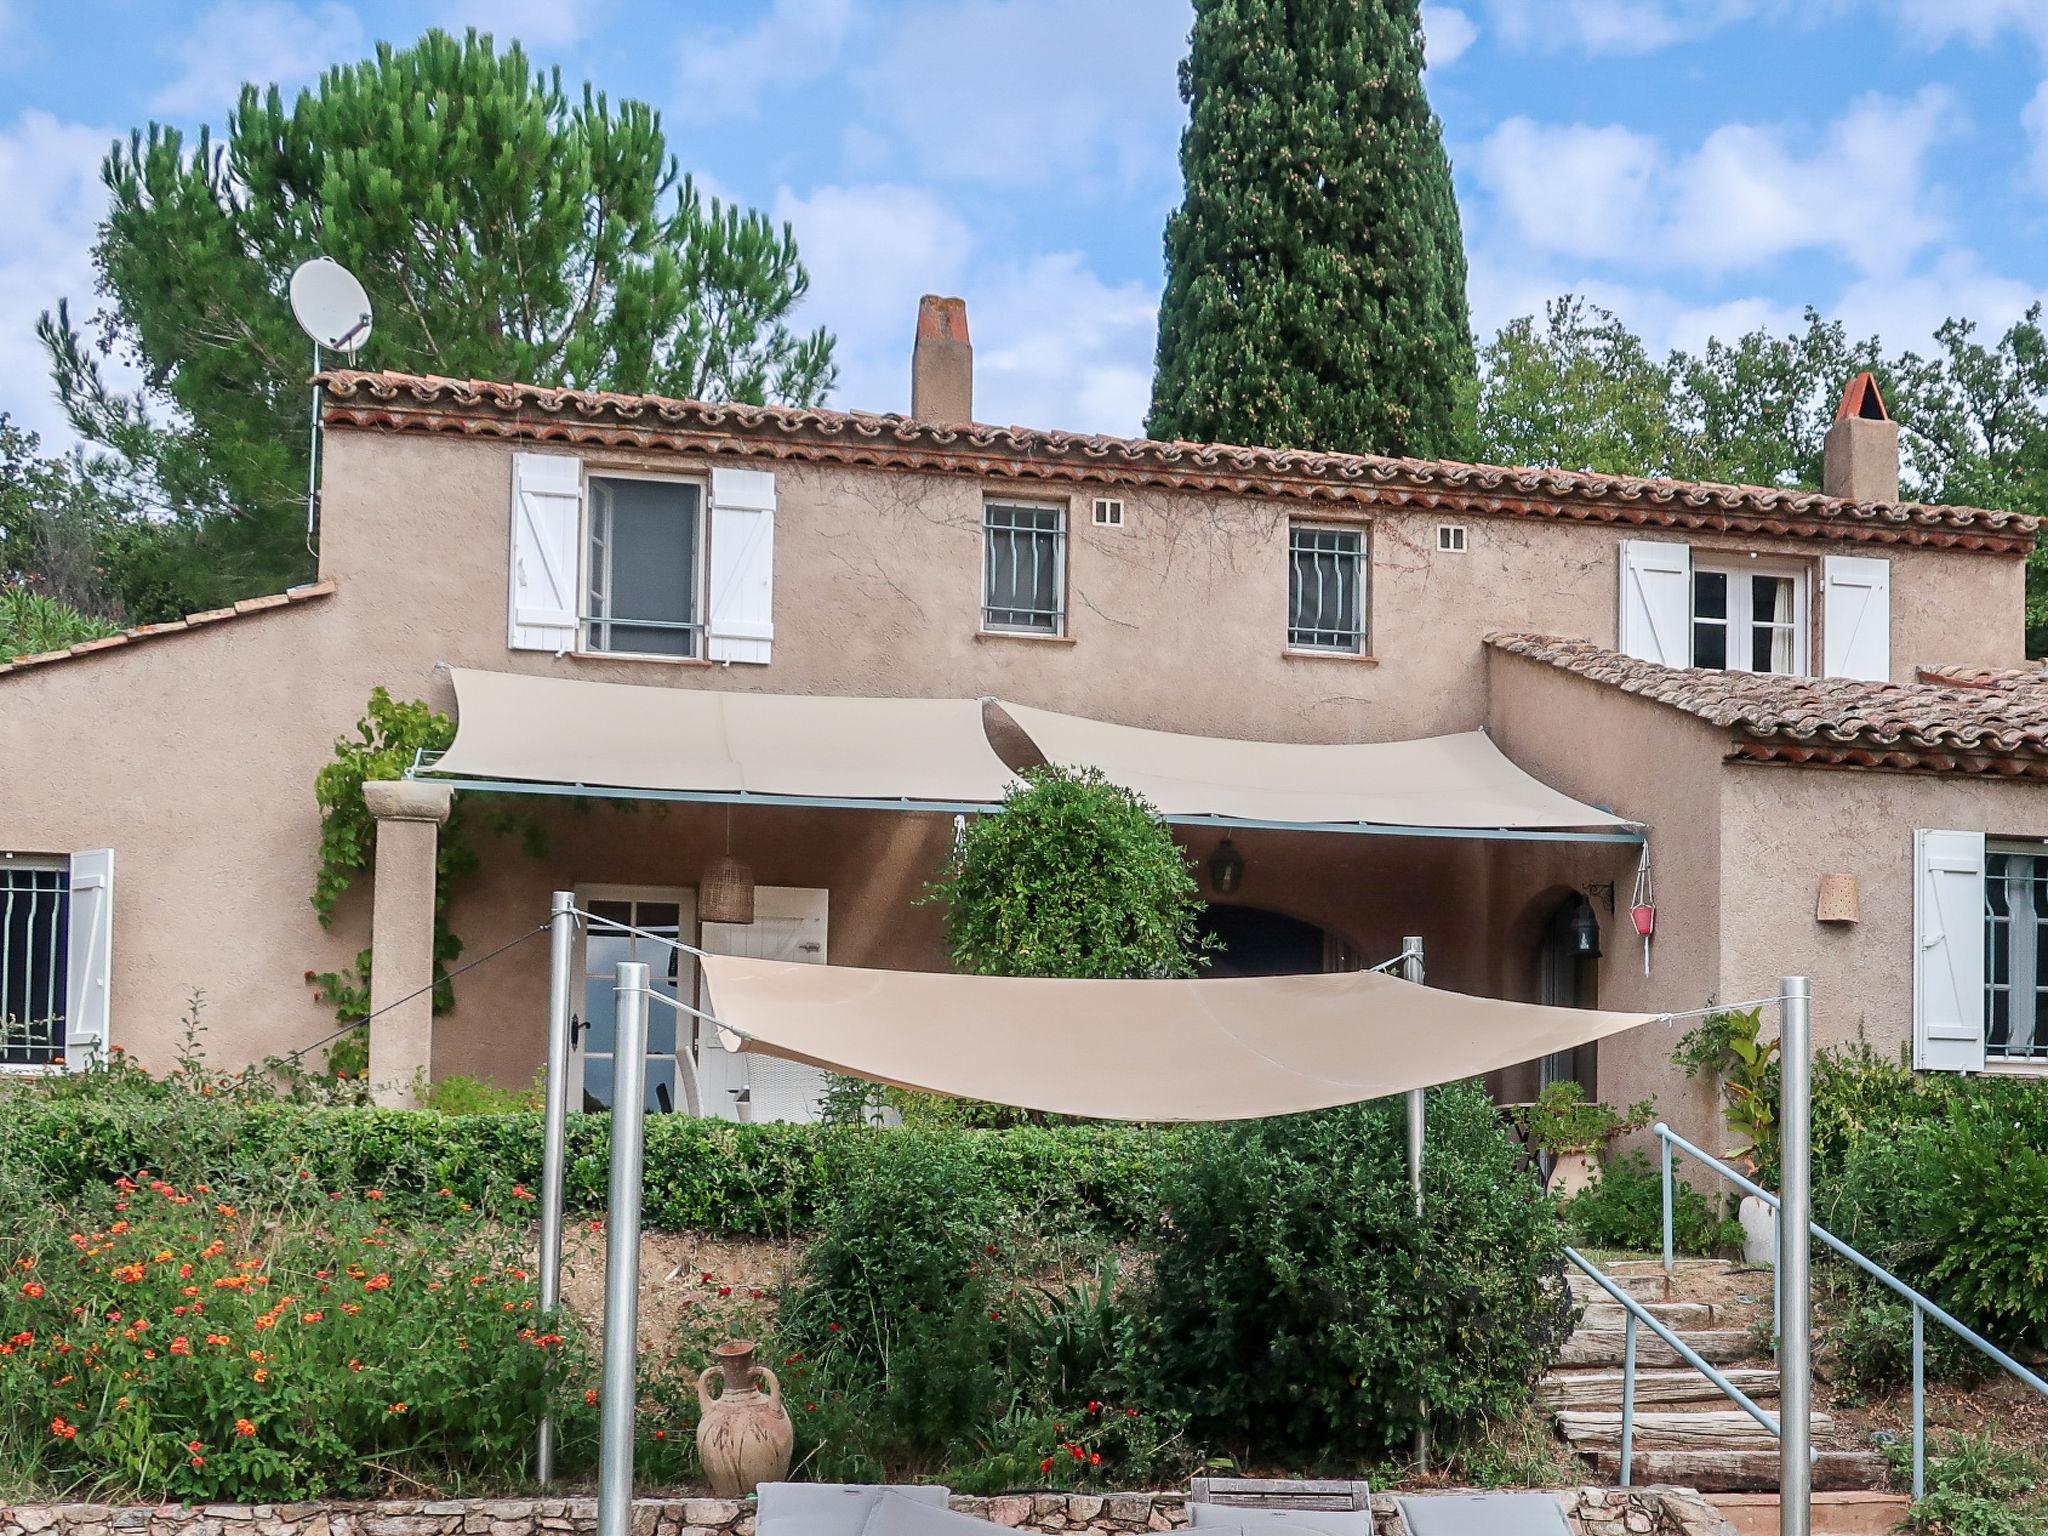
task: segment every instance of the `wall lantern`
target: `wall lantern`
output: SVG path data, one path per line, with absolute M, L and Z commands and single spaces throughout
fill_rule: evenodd
M 1217 895 L 1229 895 L 1238 890 L 1244 873 L 1245 861 L 1227 835 L 1213 853 L 1208 865 L 1211 887 Z
M 1598 960 L 1602 956 L 1599 924 L 1591 903 L 1582 897 L 1571 915 L 1568 926 L 1572 955 L 1577 958 Z

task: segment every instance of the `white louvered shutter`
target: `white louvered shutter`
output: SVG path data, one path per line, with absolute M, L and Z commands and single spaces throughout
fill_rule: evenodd
M 775 476 L 770 472 L 716 467 L 712 472 L 707 656 L 714 661 L 765 664 L 771 661 L 773 634 L 773 570 L 776 497 Z
M 514 456 L 510 533 L 510 590 L 508 610 L 508 647 L 562 653 L 576 648 L 578 624 L 577 600 L 581 527 L 582 479 L 580 459 L 568 455 L 521 453 Z
M 1666 541 L 1630 540 L 1621 544 L 1619 650 L 1630 656 L 1679 668 L 1691 664 L 1691 565 L 1688 545 Z
M 109 1042 L 111 946 L 114 856 L 110 848 L 73 853 L 69 862 L 69 904 L 67 950 L 65 1061 L 69 1071 L 81 1072 L 105 1057 Z
M 1822 561 L 1824 676 L 1886 681 L 1891 677 L 1889 610 L 1889 560 L 1879 557 L 1828 556 Z
M 1914 1062 L 1922 1070 L 1981 1071 L 1985 1061 L 1985 836 L 1979 832 L 1922 829 L 1915 832 Z

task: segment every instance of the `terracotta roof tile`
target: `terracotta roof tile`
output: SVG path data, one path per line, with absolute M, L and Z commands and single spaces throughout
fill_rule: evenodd
M 923 423 L 900 415 L 706 402 L 396 373 L 339 370 L 323 373 L 325 422 L 340 426 L 820 462 L 1029 480 L 1142 485 L 1250 496 L 1787 536 L 1939 546 L 2021 555 L 2033 546 L 2038 520 L 2023 515 L 1957 506 L 1848 501 L 1798 489 L 1710 484 L 1378 456 L 1124 438 L 1012 427 Z
M 0 679 L 36 667 L 123 647 L 200 627 L 282 607 L 295 605 L 332 595 L 338 587 L 333 578 L 289 589 L 285 592 L 239 602 L 232 607 L 192 614 L 180 619 L 132 627 L 103 638 L 79 643 L 65 650 L 17 656 L 10 662 L 0 660 Z
M 1530 634 L 1488 634 L 1488 645 L 1689 713 L 1736 735 L 1732 756 L 1746 759 L 2048 777 L 2048 668 L 1922 667 L 1910 684 L 1669 667 L 1633 658 L 1585 641 Z

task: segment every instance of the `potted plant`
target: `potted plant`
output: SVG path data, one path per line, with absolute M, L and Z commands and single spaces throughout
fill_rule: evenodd
M 1611 1141 L 1649 1125 L 1655 1117 L 1655 1100 L 1638 1101 L 1623 1114 L 1598 1101 L 1587 1100 L 1584 1088 L 1575 1081 L 1565 1080 L 1549 1084 L 1522 1113 L 1523 1126 L 1530 1142 L 1552 1158 L 1552 1167 L 1545 1187 L 1561 1200 L 1576 1195 L 1598 1178 L 1598 1156 Z
M 1774 1080 L 1780 1041 L 1762 1039 L 1761 1008 L 1714 1013 L 1681 1039 L 1672 1059 L 1692 1078 L 1706 1072 L 1720 1080 L 1725 1125 L 1735 1141 L 1723 1155 L 1753 1176 L 1777 1135 Z M 1770 1204 L 1754 1195 L 1743 1195 L 1737 1212 L 1744 1232 L 1744 1259 L 1751 1263 L 1776 1263 L 1776 1223 Z

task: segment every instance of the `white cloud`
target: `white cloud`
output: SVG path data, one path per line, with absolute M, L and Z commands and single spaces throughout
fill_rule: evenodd
M 1935 328 L 1951 316 L 1976 321 L 1980 340 L 1991 341 L 2022 316 L 2031 304 L 2048 301 L 2048 284 L 2006 276 L 1988 269 L 1979 254 L 1959 247 L 1943 250 L 1926 270 L 1910 274 L 1873 276 L 1850 285 L 1828 312 L 1843 321 L 1853 336 L 1877 334 L 1890 350 L 1930 349 Z
M 778 0 L 749 27 L 716 29 L 686 34 L 679 41 L 682 92 L 677 111 L 693 120 L 748 115 L 758 110 L 760 94 L 772 87 L 792 87 L 823 76 L 837 61 L 855 19 L 854 0 Z M 560 0 L 545 0 L 548 5 L 568 9 Z
M 1995 43 L 2010 30 L 2048 50 L 2048 5 L 2041 0 L 1895 0 L 1901 22 L 1909 34 L 1920 41 L 1937 45 L 1959 40 L 1980 48 Z
M 908 409 L 910 356 L 919 296 L 940 291 L 966 297 L 976 352 L 976 415 L 986 421 L 1123 433 L 1136 432 L 1148 401 L 1157 295 L 1148 283 L 1107 284 L 1074 252 L 1051 251 L 1015 258 L 982 249 L 968 223 L 928 189 L 896 184 L 865 184 L 777 194 L 773 214 L 791 223 L 814 279 L 801 321 L 829 327 L 837 337 L 841 378 L 834 402 L 850 408 L 888 412 Z
M 585 35 L 601 7 L 590 0 L 443 0 L 437 9 L 440 24 L 456 32 L 472 27 L 501 41 L 517 40 L 528 48 L 564 46 L 576 42 Z
M 1488 0 L 1488 13 L 1498 35 L 1511 46 L 1534 50 L 1600 54 L 1643 54 L 1705 34 L 1751 13 L 1757 0 Z
M 1427 62 L 1432 67 L 1444 67 L 1454 62 L 1477 40 L 1478 28 L 1464 11 L 1449 5 L 1426 3 L 1421 7 Z
M 1481 144 L 1475 176 L 1516 239 L 1543 251 L 1643 270 L 1686 269 L 1712 274 L 1759 267 L 1799 251 L 1831 251 L 1866 272 L 1898 269 L 1944 233 L 1944 221 L 1928 201 L 1925 166 L 1930 148 L 1955 125 L 1956 104 L 1945 88 L 1928 87 L 1908 102 L 1866 96 L 1811 141 L 1783 128 L 1730 122 L 1714 130 L 1691 153 L 1679 154 L 1653 137 L 1617 126 L 1543 125 L 1521 116 L 1504 122 Z
M 243 83 L 293 85 L 304 83 L 331 65 L 353 61 L 363 50 L 363 33 L 355 13 L 337 2 L 305 8 L 279 0 L 222 0 L 200 18 L 192 31 L 168 50 L 176 68 L 171 80 L 149 100 L 152 112 L 221 116 L 236 103 Z
M 30 109 L 0 131 L 0 187 L 7 188 L 8 218 L 0 224 L 0 409 L 45 437 L 47 447 L 64 447 L 72 437 L 50 390 L 48 361 L 33 331 L 39 315 L 63 298 L 71 299 L 75 321 L 92 311 L 94 275 L 89 249 L 106 201 L 97 170 L 115 135 L 111 130 L 62 121 L 42 109 Z
M 2029 144 L 2029 155 L 2026 170 L 2027 178 L 2036 190 L 2048 195 L 2048 81 L 2043 81 L 2021 112 L 2021 123 Z

